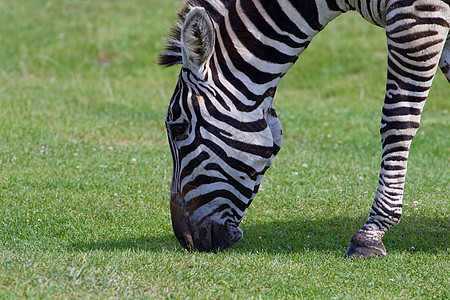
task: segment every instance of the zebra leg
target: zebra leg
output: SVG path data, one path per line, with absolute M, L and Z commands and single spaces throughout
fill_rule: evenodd
M 382 239 L 389 228 L 397 224 L 400 220 L 402 209 L 402 202 L 409 150 L 413 138 L 418 129 L 421 115 L 437 66 L 449 29 L 444 29 L 436 35 L 436 30 L 430 31 L 430 35 L 424 39 L 423 35 L 404 32 L 400 32 L 395 28 L 391 34 L 387 29 L 388 45 L 388 70 L 386 94 L 384 103 L 380 130 L 382 139 L 382 158 L 378 186 L 370 214 L 365 224 L 353 237 L 349 248 L 344 257 L 385 257 L 386 251 Z
M 442 52 L 441 58 L 439 64 L 439 66 L 449 82 L 450 84 L 450 34 L 447 38 L 447 41 Z

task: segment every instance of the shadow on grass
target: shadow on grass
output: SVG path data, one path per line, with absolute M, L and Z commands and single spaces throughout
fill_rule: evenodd
M 118 239 L 104 240 L 88 242 L 78 242 L 67 246 L 66 249 L 70 251 L 79 251 L 83 252 L 100 250 L 103 251 L 122 251 L 131 249 L 158 252 L 168 250 L 174 250 L 172 251 L 182 250 L 181 246 L 177 249 L 178 243 L 173 233 L 159 236 L 149 236 L 133 237 Z
M 297 252 L 313 250 L 323 252 L 335 252 L 344 254 L 347 250 L 352 236 L 364 223 L 366 218 L 337 217 L 319 220 L 279 221 L 267 223 L 243 226 L 244 234 L 244 239 L 236 245 L 236 251 L 243 252 L 248 251 L 277 252 Z M 412 218 L 404 218 L 400 224 L 390 230 L 383 239 L 387 251 L 411 251 L 435 252 L 448 249 L 450 245 L 450 221 L 448 217 L 438 217 L 432 218 L 419 216 Z
M 244 232 L 244 238 L 238 243 L 229 251 L 242 252 L 289 253 L 306 251 L 335 252 L 344 254 L 349 244 L 351 237 L 364 222 L 365 218 L 336 217 L 315 220 L 307 219 L 280 221 L 275 221 L 264 223 L 243 223 L 241 227 Z M 438 217 L 432 218 L 411 216 L 403 219 L 401 223 L 386 234 L 384 241 L 387 251 L 419 251 L 432 253 L 441 250 L 447 250 L 450 246 L 450 225 L 448 217 Z M 170 233 L 156 236 L 128 237 L 99 241 L 73 243 L 65 248 L 70 251 L 79 251 L 83 252 L 96 250 L 109 251 L 139 250 L 156 252 L 169 251 L 184 251 L 175 239 L 174 235 Z

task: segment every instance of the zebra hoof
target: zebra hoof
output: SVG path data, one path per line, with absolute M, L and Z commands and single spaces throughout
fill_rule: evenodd
M 372 258 L 377 257 L 382 258 L 386 256 L 386 250 L 384 245 L 380 239 L 366 238 L 368 237 L 364 235 L 359 232 L 352 237 L 351 243 L 347 251 L 344 256 L 344 258 L 356 259 L 361 258 Z

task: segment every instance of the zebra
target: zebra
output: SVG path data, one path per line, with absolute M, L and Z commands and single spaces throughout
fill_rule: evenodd
M 170 102 L 165 122 L 173 161 L 173 174 L 170 195 L 171 220 L 176 238 L 185 249 L 203 251 L 221 251 L 241 240 L 242 230 L 238 227 L 257 192 L 264 174 L 280 149 L 282 142 L 282 128 L 273 106 L 276 89 L 281 79 L 316 35 L 332 20 L 345 12 L 355 10 L 366 20 L 375 25 L 385 28 L 388 48 L 387 83 L 380 128 L 382 148 L 382 156 L 378 185 L 367 221 L 353 236 L 344 257 L 385 257 L 386 251 L 382 239 L 388 229 L 400 221 L 408 155 L 412 139 L 418 129 L 423 108 L 438 65 L 450 83 L 450 0 L 426 0 L 189 0 L 179 12 L 179 19 L 167 41 L 165 52 L 161 53 L 159 64 L 163 66 L 182 65 L 176 88 Z

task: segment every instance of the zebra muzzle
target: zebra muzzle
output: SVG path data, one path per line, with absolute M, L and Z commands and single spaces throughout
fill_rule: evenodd
M 184 248 L 190 251 L 210 252 L 213 251 L 222 251 L 230 247 L 240 240 L 243 234 L 241 229 L 239 227 L 217 223 L 212 221 L 206 221 L 200 224 L 198 224 L 189 220 L 184 213 L 183 207 L 177 205 L 171 202 L 171 210 L 172 224 L 176 238 Z

